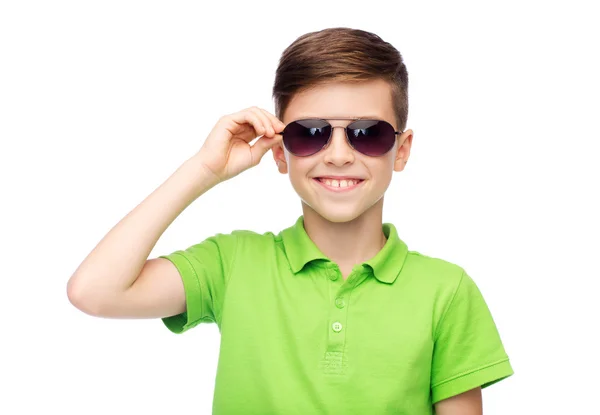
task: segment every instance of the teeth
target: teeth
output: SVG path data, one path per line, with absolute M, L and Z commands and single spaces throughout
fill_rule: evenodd
M 343 188 L 356 185 L 359 181 L 350 179 L 349 180 L 343 179 L 345 180 L 327 179 L 318 179 L 323 182 L 327 185 L 333 187 L 339 187 Z

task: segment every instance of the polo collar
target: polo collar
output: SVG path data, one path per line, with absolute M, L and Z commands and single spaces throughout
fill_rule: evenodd
M 371 267 L 375 276 L 379 281 L 390 284 L 395 281 L 402 268 L 408 252 L 407 246 L 399 237 L 396 229 L 394 225 L 390 223 L 382 223 L 382 229 L 387 239 L 383 248 L 371 259 L 362 263 Z M 308 263 L 315 260 L 319 260 L 332 261 L 326 257 L 309 237 L 304 227 L 304 219 L 301 215 L 297 220 L 294 225 L 281 231 L 281 235 L 287 256 L 293 273 L 296 274 Z

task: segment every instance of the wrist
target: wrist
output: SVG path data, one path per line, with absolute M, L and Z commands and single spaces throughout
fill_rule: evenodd
M 200 195 L 223 181 L 208 168 L 201 155 L 197 154 L 185 161 L 183 166 L 180 167 L 185 171 L 186 176 L 191 178 L 192 185 L 196 193 Z

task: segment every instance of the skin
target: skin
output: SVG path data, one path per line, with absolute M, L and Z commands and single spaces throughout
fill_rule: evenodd
M 413 134 L 410 129 L 397 136 L 395 145 L 389 152 L 379 157 L 366 156 L 354 150 L 346 141 L 345 130 L 334 127 L 330 144 L 318 153 L 307 157 L 297 157 L 289 153 L 280 141 L 271 151 L 280 173 L 288 175 L 293 187 L 301 199 L 305 226 L 307 233 L 324 254 L 339 265 L 345 279 L 353 266 L 372 258 L 387 242 L 381 226 L 384 194 L 390 184 L 393 172 L 402 172 L 409 157 Z M 282 118 L 284 124 L 301 118 L 319 117 L 327 120 L 334 126 L 347 126 L 351 120 L 332 120 L 339 117 L 364 117 L 371 116 L 389 122 L 398 131 L 393 110 L 390 86 L 383 79 L 357 83 L 333 83 L 296 94 L 292 99 Z M 325 175 L 343 175 L 356 176 L 366 179 L 359 188 L 343 194 L 335 194 L 322 188 L 311 178 Z
M 478 387 L 471 390 L 447 399 L 438 402 L 435 406 L 436 415 L 483 415 L 482 402 L 482 397 L 481 388 Z
M 334 128 L 329 146 L 308 157 L 297 157 L 289 153 L 280 141 L 271 150 L 280 174 L 288 174 L 291 184 L 301 199 L 306 232 L 322 252 L 340 267 L 344 280 L 348 277 L 353 267 L 375 256 L 385 244 L 386 239 L 382 229 L 382 218 L 384 194 L 390 185 L 393 173 L 403 171 L 410 154 L 413 132 L 410 128 L 396 136 L 396 143 L 390 151 L 379 157 L 366 156 L 353 149 L 347 142 L 344 129 Z M 286 125 L 292 121 L 304 118 L 317 117 L 328 120 L 334 126 L 345 126 L 353 121 L 335 119 L 355 117 L 372 118 L 388 121 L 398 131 L 392 104 L 391 88 L 386 81 L 378 79 L 354 83 L 344 83 L 338 82 L 321 85 L 294 95 L 281 120 Z M 481 390 L 477 388 L 437 403 L 435 407 L 437 415 L 478 415 L 482 413 Z M 360 177 L 366 180 L 358 188 L 346 193 L 334 193 L 322 188 L 313 178 L 327 175 L 343 175 Z

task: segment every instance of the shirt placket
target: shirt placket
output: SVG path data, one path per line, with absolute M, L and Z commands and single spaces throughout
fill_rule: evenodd
M 350 294 L 362 280 L 364 278 L 362 265 L 354 268 L 348 278 L 344 281 L 338 266 L 332 263 L 326 272 L 329 280 L 329 296 L 330 300 L 328 322 L 328 336 L 327 349 L 323 361 L 323 369 L 324 373 L 333 375 L 340 374 L 344 374 L 346 370 L 347 361 L 345 353 L 346 335 L 349 323 L 348 315 L 349 311 L 349 302 Z

